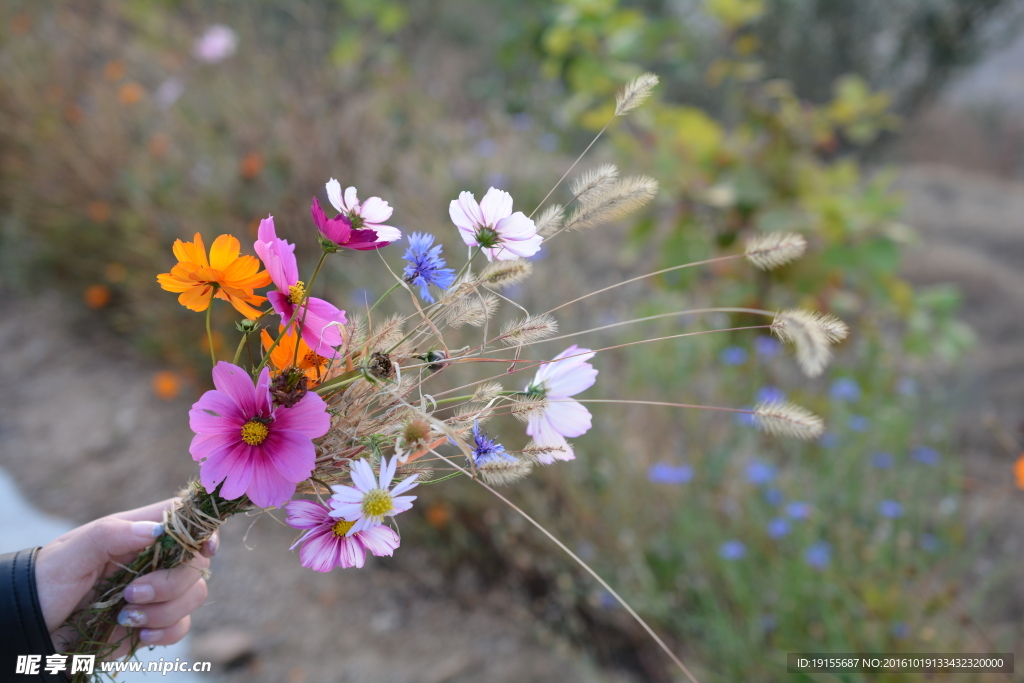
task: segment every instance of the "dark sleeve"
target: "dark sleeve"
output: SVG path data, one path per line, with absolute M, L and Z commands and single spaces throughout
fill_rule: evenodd
M 43 669 L 45 658 L 55 652 L 39 603 L 35 574 L 35 560 L 39 548 L 0 555 L 0 681 L 19 681 L 43 683 L 65 683 L 68 679 L 62 674 L 47 674 Z M 15 673 L 18 655 L 42 655 L 38 676 L 29 676 Z

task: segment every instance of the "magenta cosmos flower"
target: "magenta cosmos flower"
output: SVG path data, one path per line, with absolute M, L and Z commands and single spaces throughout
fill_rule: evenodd
M 537 234 L 535 223 L 521 212 L 512 213 L 513 200 L 508 193 L 491 187 L 478 205 L 472 193 L 461 191 L 458 200 L 451 200 L 449 211 L 452 220 L 467 245 L 481 247 L 488 260 L 509 260 L 536 255 L 544 238 Z
M 351 464 L 351 475 L 354 486 L 339 485 L 331 486 L 334 493 L 330 500 L 331 516 L 355 523 L 346 534 L 350 536 L 380 524 L 386 516 L 392 516 L 410 509 L 416 496 L 400 496 L 415 486 L 418 474 L 410 476 L 389 490 L 397 465 L 397 456 L 388 461 L 386 457 L 381 460 L 380 467 L 379 486 L 371 466 L 366 460 L 358 460 Z
M 346 322 L 346 314 L 328 302 L 315 297 L 308 297 L 305 303 L 301 303 L 306 295 L 305 283 L 299 279 L 298 267 L 294 253 L 295 245 L 277 237 L 273 217 L 269 217 L 261 221 L 258 232 L 258 239 L 254 244 L 254 249 L 266 267 L 277 290 L 268 292 L 267 296 L 276 312 L 281 316 L 283 325 L 287 327 L 293 320 L 302 327 L 301 332 L 302 337 L 314 352 L 331 360 L 337 355 L 334 349 L 343 343 L 341 328 Z
M 294 528 L 307 530 L 292 546 L 292 550 L 301 543 L 300 556 L 301 565 L 319 572 L 329 572 L 335 567 L 352 567 L 361 568 L 364 564 L 367 549 L 375 556 L 391 556 L 400 543 L 400 537 L 390 528 L 383 525 L 374 526 L 349 536 L 348 533 L 355 523 L 331 517 L 329 508 L 317 502 L 306 500 L 292 500 L 286 506 L 287 515 L 286 523 Z
M 402 232 L 397 228 L 382 223 L 391 217 L 393 210 L 387 202 L 376 196 L 371 197 L 361 204 L 358 200 L 356 187 L 347 187 L 342 196 L 340 183 L 332 177 L 326 185 L 328 198 L 333 207 L 341 214 L 348 218 L 351 223 L 353 230 L 364 229 L 373 230 L 377 236 L 377 242 L 391 243 L 402 239 Z
M 309 477 L 315 467 L 315 450 L 311 439 L 324 435 L 330 427 L 330 418 L 323 400 L 313 392 L 308 392 L 292 408 L 274 407 L 271 402 L 269 368 L 264 368 L 255 385 L 243 368 L 224 362 L 218 362 L 212 373 L 215 390 L 207 391 L 193 406 L 189 413 L 191 429 L 196 433 L 189 449 L 193 459 L 200 462 L 200 481 L 209 493 L 222 484 L 219 496 L 231 500 L 246 494 L 258 507 L 281 506 L 292 496 L 298 483 Z
M 556 460 L 571 460 L 575 458 L 573 448 L 566 442 L 566 437 L 577 437 L 587 432 L 592 427 L 592 415 L 582 404 L 570 398 L 595 384 L 598 371 L 587 361 L 596 355 L 593 351 L 573 345 L 557 356 L 550 362 L 543 365 L 526 389 L 529 395 L 546 398 L 543 413 L 529 417 L 526 431 L 538 446 L 560 450 L 542 454 L 538 459 L 545 464 L 550 464 Z

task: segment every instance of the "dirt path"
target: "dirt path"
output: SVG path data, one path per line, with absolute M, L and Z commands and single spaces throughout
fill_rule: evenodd
M 430 569 L 430 557 L 409 540 L 396 559 L 371 560 L 366 568 L 321 575 L 299 567 L 297 555 L 286 551 L 296 533 L 264 517 L 247 532 L 251 519 L 232 519 L 225 527 L 221 553 L 215 563 L 209 602 L 194 614 L 194 655 L 213 647 L 212 657 L 228 657 L 231 650 L 250 650 L 252 655 L 223 675 L 225 681 L 377 683 L 629 681 L 623 676 L 597 671 L 579 654 L 536 625 L 521 600 L 515 594 L 481 588 L 472 581 L 449 584 L 440 572 Z M 0 321 L 0 463 L 35 503 L 48 512 L 80 522 L 166 497 L 197 471 L 186 450 L 191 437 L 186 417 L 193 395 L 166 402 L 155 397 L 149 384 L 156 369 L 135 357 L 54 297 L 14 305 Z

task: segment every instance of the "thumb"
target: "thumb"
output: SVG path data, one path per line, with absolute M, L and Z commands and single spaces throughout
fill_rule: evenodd
M 65 544 L 63 550 L 67 557 L 71 558 L 83 568 L 93 569 L 102 567 L 115 558 L 139 552 L 153 543 L 164 531 L 163 525 L 152 521 L 131 521 L 110 517 L 105 517 L 88 524 L 77 534 Z

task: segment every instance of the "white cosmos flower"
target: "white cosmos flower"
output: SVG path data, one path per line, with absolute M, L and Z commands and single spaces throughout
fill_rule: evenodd
M 449 214 L 467 245 L 481 247 L 488 260 L 508 260 L 535 255 L 544 239 L 537 232 L 534 222 L 521 212 L 512 212 L 513 200 L 508 193 L 491 187 L 478 204 L 471 192 L 461 192 L 458 199 L 450 202 Z
M 346 533 L 347 537 L 381 524 L 385 516 L 392 516 L 410 509 L 417 496 L 403 496 L 399 495 L 415 487 L 418 474 L 413 475 L 395 485 L 393 489 L 389 490 L 399 459 L 394 456 L 389 462 L 387 458 L 382 458 L 380 466 L 379 486 L 371 466 L 365 459 L 356 461 L 351 466 L 351 475 L 354 486 L 340 485 L 331 486 L 334 493 L 328 502 L 331 508 L 330 516 L 356 523 Z
M 371 197 L 361 204 L 358 200 L 356 187 L 349 186 L 342 195 L 340 183 L 332 177 L 326 185 L 328 199 L 337 211 L 349 218 L 352 223 L 352 230 L 369 229 L 377 233 L 377 242 L 392 242 L 400 240 L 402 236 L 401 232 L 398 228 L 382 224 L 392 216 L 393 210 L 387 202 L 376 196 Z
M 594 357 L 595 352 L 573 345 L 557 356 L 551 362 L 544 364 L 526 390 L 530 394 L 544 397 L 546 401 L 543 413 L 529 417 L 526 431 L 538 446 L 545 448 L 560 449 L 550 453 L 541 454 L 538 459 L 546 465 L 556 460 L 571 460 L 575 458 L 573 448 L 566 442 L 566 437 L 577 437 L 587 432 L 592 427 L 592 415 L 582 404 L 569 398 L 589 388 L 595 383 L 598 370 L 586 361 Z

